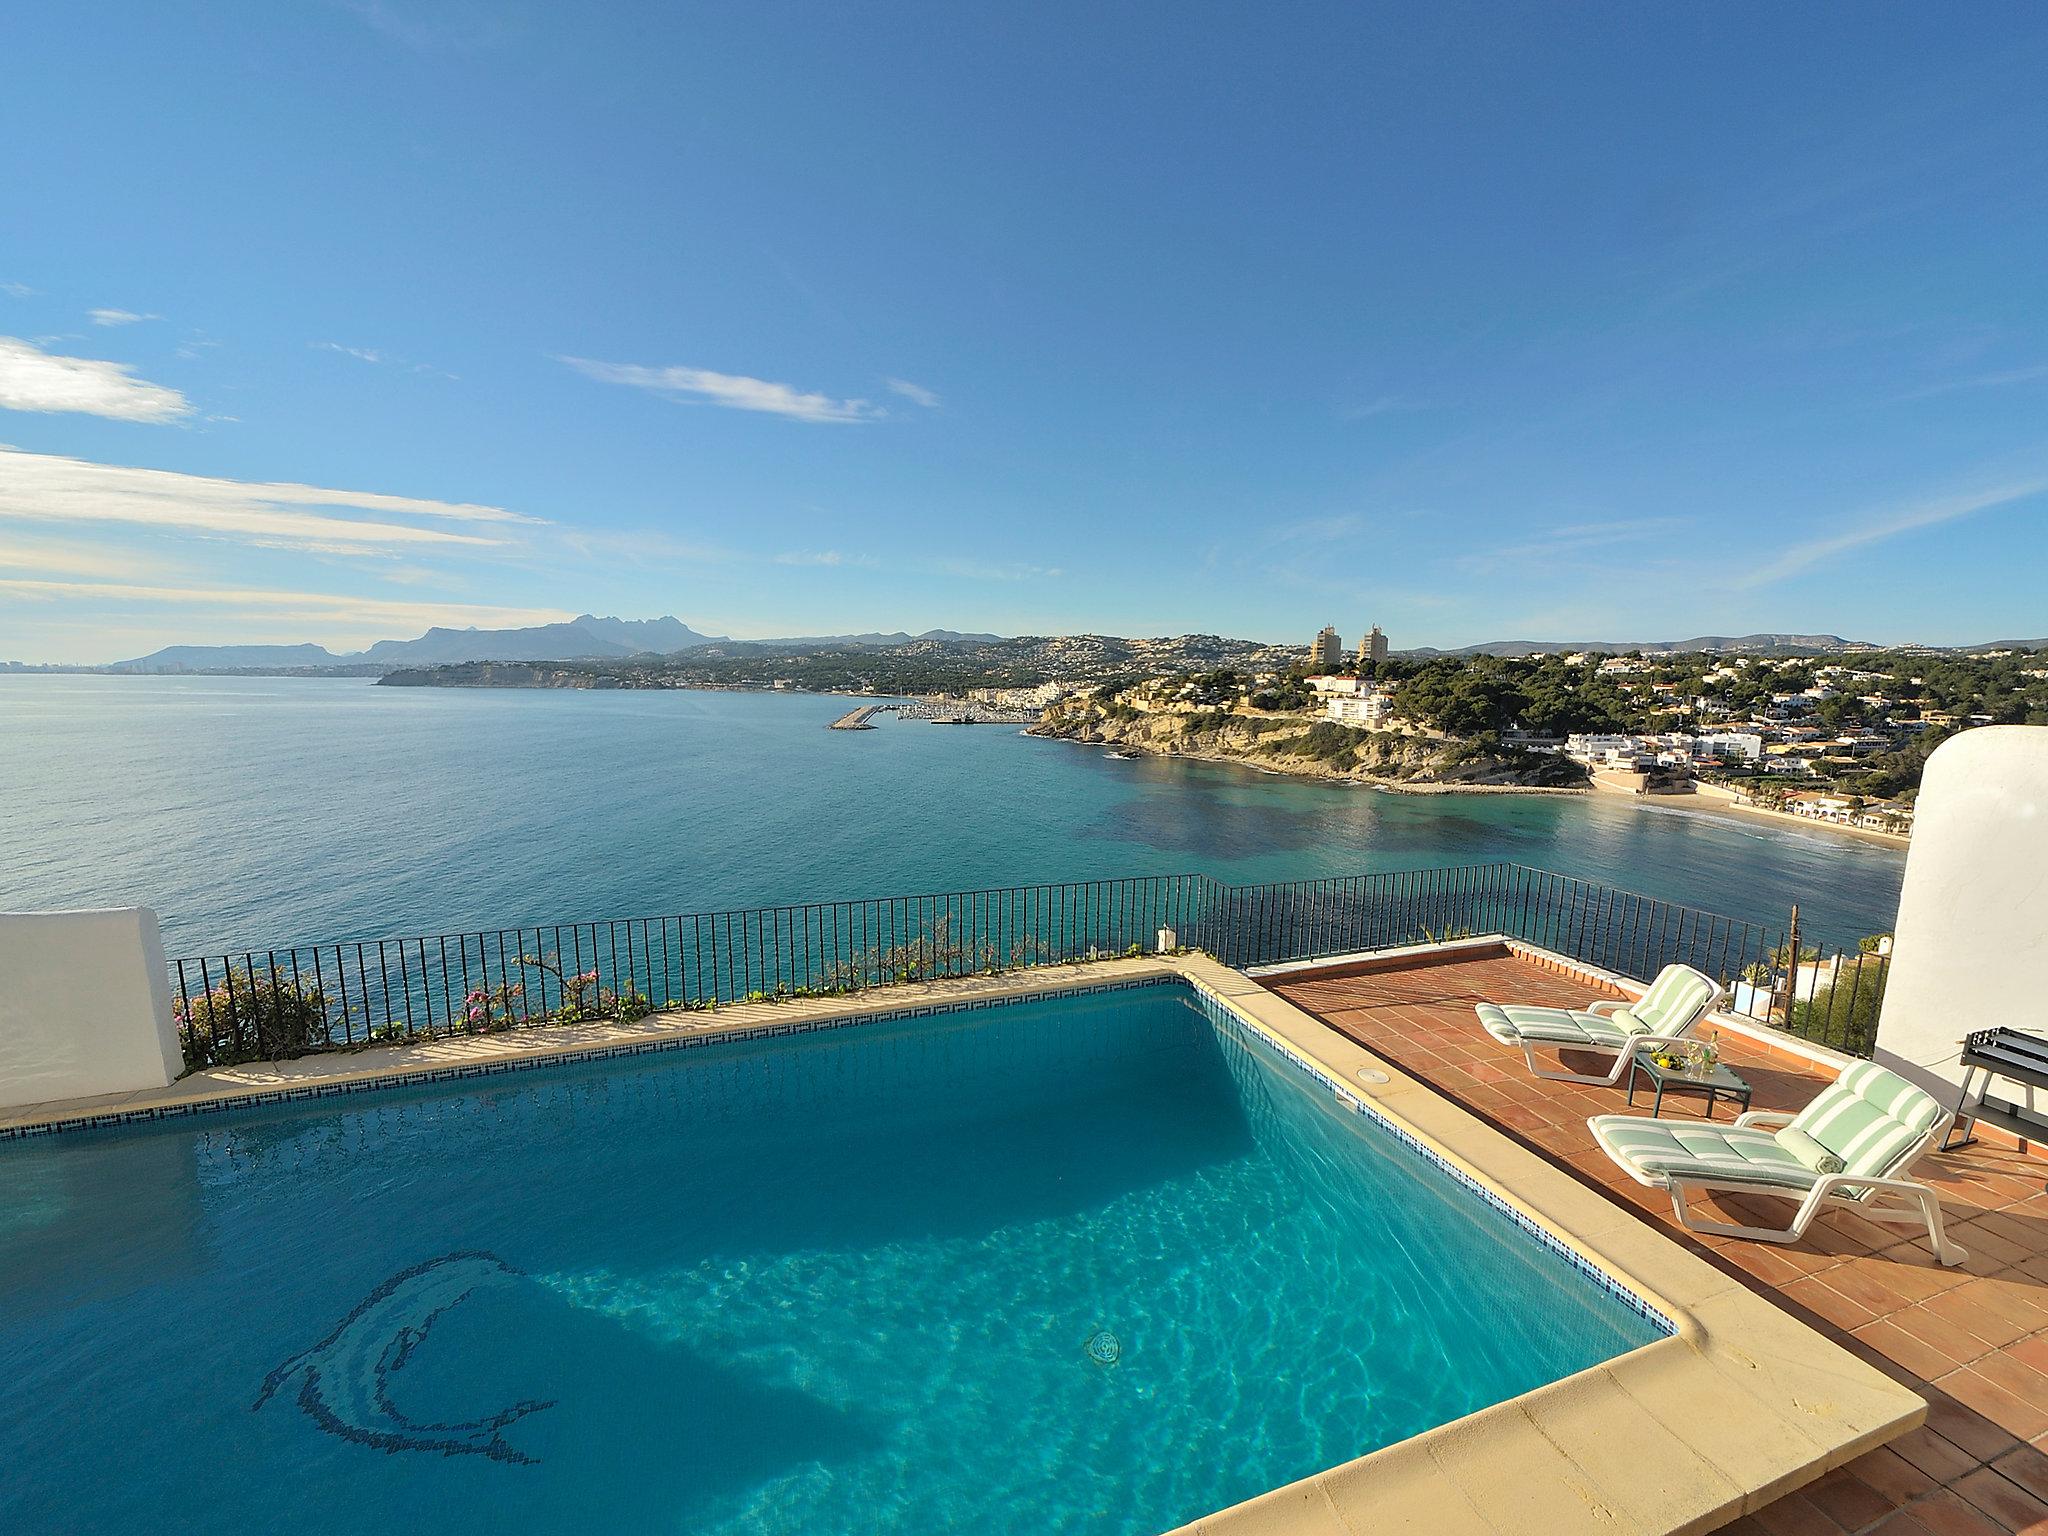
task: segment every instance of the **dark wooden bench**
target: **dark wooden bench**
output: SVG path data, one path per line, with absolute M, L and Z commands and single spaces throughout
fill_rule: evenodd
M 2048 1143 L 2048 1113 L 2033 1105 L 1993 1096 L 1989 1091 L 1995 1081 L 2003 1080 L 2032 1089 L 2048 1089 L 2048 1039 L 2006 1027 L 1972 1032 L 1965 1040 L 1960 1062 L 1965 1069 L 1955 1122 L 1943 1144 L 1944 1152 L 1975 1142 L 1974 1128 L 1980 1121 L 2031 1142 Z M 1971 1084 L 1978 1072 L 1985 1074 L 1972 1100 Z

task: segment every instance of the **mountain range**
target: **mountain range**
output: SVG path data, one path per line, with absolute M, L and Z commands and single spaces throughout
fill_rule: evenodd
M 1677 654 L 1698 652 L 1791 653 L 1820 653 L 1883 648 L 1871 643 L 1850 640 L 1831 634 L 1756 633 L 1742 636 L 1700 636 L 1674 641 L 1585 641 L 1563 642 L 1526 640 L 1496 641 L 1449 649 L 1415 647 L 1401 653 L 1416 656 L 1447 656 L 1603 653 L 1626 655 L 1635 652 Z
M 873 650 L 988 646 L 1006 637 L 941 629 L 742 640 L 700 633 L 672 615 L 640 621 L 584 614 L 566 622 L 509 629 L 432 628 L 413 640 L 381 640 L 360 652 L 334 653 L 319 645 L 175 645 L 100 669 L 117 673 L 250 672 L 329 672 L 368 675 L 403 668 L 482 662 L 608 661 L 699 652 L 728 660 L 844 649 Z M 1841 654 L 1884 647 L 1831 634 L 1769 632 L 1735 636 L 1709 635 L 1667 641 L 1495 641 L 1448 649 L 1415 646 L 1396 653 L 1411 657 L 1593 653 L 1648 653 L 1725 652 L 1783 656 Z M 1282 666 L 1307 648 L 1196 635 L 1170 640 L 1119 640 L 1105 635 L 1040 638 L 1068 669 L 1091 659 L 1107 666 L 1154 660 Z M 1977 652 L 2000 645 L 2036 649 L 2040 641 L 1925 649 Z
M 613 660 L 644 655 L 672 655 L 711 645 L 758 652 L 831 646 L 897 646 L 918 643 L 990 642 L 1000 637 L 936 629 L 916 636 L 903 632 L 743 641 L 700 633 L 673 616 L 638 621 L 585 614 L 564 623 L 502 629 L 432 627 L 414 640 L 380 640 L 361 652 L 334 653 L 319 645 L 175 645 L 103 668 L 109 672 L 145 674 L 240 671 L 340 671 L 363 673 L 389 669 L 485 661 Z
M 301 670 L 374 668 L 490 660 L 522 661 L 619 658 L 648 653 L 668 654 L 725 639 L 699 633 L 671 615 L 649 620 L 628 620 L 584 614 L 568 622 L 504 629 L 433 627 L 414 640 L 380 640 L 362 652 L 334 653 L 319 645 L 180 645 L 163 648 L 146 656 L 111 664 L 106 671 L 129 673 L 280 669 Z

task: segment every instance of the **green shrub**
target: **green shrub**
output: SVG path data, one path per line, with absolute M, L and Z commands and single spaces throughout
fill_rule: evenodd
M 1817 987 L 1810 998 L 1793 1000 L 1786 1024 L 1788 1031 L 1800 1037 L 1836 1046 L 1858 1056 L 1868 1053 L 1874 1045 L 1888 976 L 1889 958 L 1868 954 L 1845 960 L 1831 986 Z
M 323 991 L 316 985 L 302 984 L 280 969 L 224 980 L 210 991 L 178 1002 L 174 1013 L 188 1070 L 297 1056 L 329 1047 L 335 1042 Z
M 1369 738 L 1369 733 L 1361 729 L 1319 720 L 1301 734 L 1283 743 L 1286 749 L 1297 755 L 1335 763 L 1342 759 L 1344 767 L 1355 763 L 1357 747 Z

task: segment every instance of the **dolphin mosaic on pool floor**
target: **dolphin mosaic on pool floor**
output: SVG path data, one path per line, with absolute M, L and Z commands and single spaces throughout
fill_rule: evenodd
M 299 1379 L 298 1405 L 320 1428 L 343 1439 L 389 1452 L 420 1451 L 446 1455 L 481 1454 L 502 1462 L 536 1464 L 536 1459 L 508 1444 L 501 1432 L 512 1423 L 554 1405 L 552 1401 L 523 1401 L 482 1418 L 451 1424 L 415 1422 L 396 1406 L 391 1395 L 392 1377 L 407 1365 L 438 1319 L 483 1287 L 509 1284 L 525 1276 L 491 1253 L 470 1251 L 445 1254 L 392 1275 L 344 1317 L 324 1339 L 270 1371 L 250 1411 L 258 1411 L 293 1378 Z

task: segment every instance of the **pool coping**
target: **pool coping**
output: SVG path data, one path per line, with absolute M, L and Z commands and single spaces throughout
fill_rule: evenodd
M 1193 1521 L 1173 1536 L 1378 1536 L 1411 1528 L 1438 1536 L 1580 1531 L 1690 1533 L 1714 1530 L 1922 1423 L 1927 1406 L 1920 1398 L 1415 1078 L 1268 990 L 1253 978 L 1195 953 L 891 987 L 878 993 L 653 1016 L 630 1025 L 575 1025 L 451 1040 L 198 1072 L 165 1089 L 17 1108 L 0 1115 L 0 1140 L 102 1128 L 730 1041 L 768 1038 L 1084 990 L 1095 991 L 1178 978 L 1319 1079 L 1351 1108 L 1367 1113 L 1667 1321 L 1674 1332 L 1584 1371 Z

